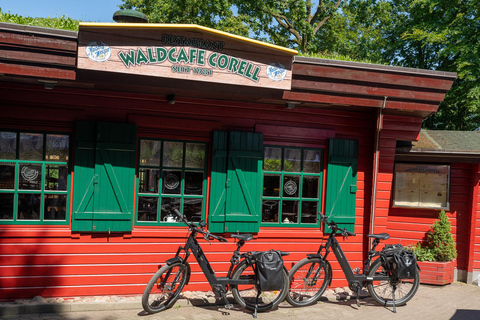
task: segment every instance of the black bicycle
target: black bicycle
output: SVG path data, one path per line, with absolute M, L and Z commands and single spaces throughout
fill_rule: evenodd
M 196 238 L 200 234 L 209 242 L 213 239 L 222 242 L 228 242 L 225 238 L 208 233 L 204 222 L 200 222 L 199 226 L 187 220 L 176 208 L 171 211 L 176 215 L 178 220 L 186 224 L 189 230 L 189 235 L 184 246 L 179 247 L 175 256 L 167 261 L 154 275 L 148 283 L 142 297 L 142 304 L 145 311 L 149 313 L 156 313 L 173 306 L 183 288 L 189 281 L 191 271 L 188 259 L 192 252 L 216 296 L 222 298 L 228 310 L 233 307 L 229 302 L 226 295 L 230 288 L 236 302 L 242 307 L 255 312 L 263 312 L 274 308 L 285 299 L 288 292 L 288 273 L 284 267 L 282 274 L 283 281 L 282 290 L 264 291 L 257 290 L 258 285 L 256 271 L 255 252 L 240 253 L 240 248 L 248 241 L 253 239 L 252 234 L 232 234 L 231 237 L 237 239 L 237 247 L 230 260 L 231 264 L 226 277 L 217 277 Z M 285 251 L 282 255 L 288 255 Z
M 350 288 L 357 296 L 357 305 L 359 305 L 359 293 L 362 288 L 367 287 L 369 293 L 377 303 L 386 306 L 393 307 L 396 313 L 395 306 L 405 305 L 415 294 L 419 286 L 420 277 L 415 258 L 411 263 L 415 263 L 409 279 L 403 279 L 399 277 L 392 259 L 391 252 L 401 245 L 386 246 L 380 251 L 375 250 L 381 239 L 386 241 L 390 237 L 387 233 L 375 234 L 369 234 L 368 237 L 373 238 L 372 246 L 364 263 L 362 273 L 358 267 L 353 271 L 335 235 L 340 235 L 344 237 L 355 236 L 355 233 L 339 228 L 334 221 L 330 221 L 324 215 L 319 214 L 320 218 L 331 230 L 325 245 L 321 244 L 316 254 L 308 254 L 306 258 L 294 265 L 289 274 L 290 286 L 289 293 L 286 298 L 291 305 L 301 307 L 314 304 L 320 297 L 331 283 L 332 279 L 332 268 L 327 258 L 331 248 L 337 259 L 348 282 Z M 372 262 L 374 257 L 378 258 Z

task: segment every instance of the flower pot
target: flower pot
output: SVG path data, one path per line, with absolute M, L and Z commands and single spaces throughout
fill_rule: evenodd
M 420 283 L 424 284 L 443 285 L 449 284 L 453 282 L 454 278 L 455 264 L 456 266 L 455 260 L 447 262 L 430 262 L 428 261 L 418 262 L 420 269 Z

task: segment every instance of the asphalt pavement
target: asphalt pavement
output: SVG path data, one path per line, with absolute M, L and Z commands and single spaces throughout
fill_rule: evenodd
M 376 304 L 372 298 L 368 297 L 361 299 L 361 306 L 358 307 L 353 299 L 344 299 L 340 300 L 324 298 L 315 305 L 302 308 L 294 308 L 284 302 L 275 310 L 258 314 L 258 320 L 297 319 L 340 319 L 369 320 L 394 319 L 423 320 L 480 320 L 480 287 L 461 283 L 454 283 L 446 286 L 437 286 L 421 285 L 415 297 L 405 306 L 397 307 L 397 313 L 393 313 L 392 308 L 387 308 Z M 143 311 L 140 302 L 126 303 L 122 302 L 107 304 L 98 304 L 99 309 L 106 308 L 110 310 L 91 310 L 93 305 L 84 304 L 84 308 L 78 308 L 74 311 L 65 312 L 60 310 L 55 313 L 8 314 L 5 308 L 0 307 L 0 312 L 2 319 L 41 320 L 110 320 L 114 319 L 131 320 L 152 320 L 169 319 L 192 320 L 208 320 L 213 319 L 222 320 L 253 319 L 252 313 L 238 307 L 228 311 L 220 305 L 210 304 L 199 306 L 194 306 L 187 300 L 181 300 L 170 309 L 157 314 L 149 315 Z

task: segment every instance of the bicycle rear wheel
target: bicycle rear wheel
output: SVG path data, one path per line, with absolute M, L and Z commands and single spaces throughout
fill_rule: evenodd
M 288 292 L 288 275 L 285 267 L 283 270 L 283 284 L 281 290 L 266 291 L 262 291 L 258 300 L 258 312 L 264 312 L 276 307 L 284 300 L 286 295 Z M 247 284 L 245 285 L 232 285 L 232 293 L 236 302 L 242 307 L 254 312 L 258 290 L 256 288 L 255 284 Z M 244 259 L 233 272 L 232 279 L 238 280 L 239 279 L 248 279 L 255 280 L 255 274 L 252 266 L 247 265 L 246 261 Z
M 320 297 L 325 291 L 331 280 L 332 275 L 330 265 L 329 263 L 318 258 L 305 258 L 294 265 L 289 274 L 290 286 L 286 299 L 292 306 L 299 307 L 309 306 L 317 302 Z
M 188 264 L 178 263 L 179 262 L 173 264 L 164 266 L 158 270 L 150 280 L 147 285 L 142 296 L 142 305 L 145 311 L 151 314 L 162 311 L 170 307 L 174 304 L 188 279 L 190 275 Z
M 370 281 L 367 286 L 369 293 L 374 299 L 378 303 L 385 306 L 393 306 L 393 292 L 394 286 L 396 286 L 395 295 L 395 305 L 400 306 L 404 305 L 411 299 L 412 299 L 419 287 L 420 279 L 418 268 L 417 268 L 413 279 L 397 279 L 391 276 L 388 281 Z M 389 274 L 387 270 L 382 264 L 381 259 L 377 259 L 372 265 L 369 274 L 371 276 L 387 275 Z

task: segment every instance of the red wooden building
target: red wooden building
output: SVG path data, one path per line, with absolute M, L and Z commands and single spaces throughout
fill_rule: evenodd
M 469 236 L 456 236 L 459 248 L 458 266 L 462 279 L 480 270 L 479 258 L 474 256 L 475 225 L 479 226 L 476 201 L 478 193 L 478 165 L 452 165 L 445 190 L 436 191 L 440 201 L 430 201 L 429 209 L 410 210 L 412 197 L 393 199 L 397 141 L 417 141 L 422 119 L 436 111 L 456 74 L 358 63 L 299 57 L 295 51 L 193 25 L 117 24 L 81 24 L 79 33 L 0 23 L 0 226 L 0 299 L 25 297 L 140 294 L 151 275 L 183 243 L 186 230 L 168 214 L 173 206 L 193 221 L 208 220 L 210 231 L 223 234 L 252 231 L 256 239 L 248 243 L 244 250 L 280 249 L 292 253 L 285 259 L 288 268 L 317 248 L 324 235 L 315 215 L 320 210 L 358 234 L 344 246 L 353 267 L 360 267 L 368 244 L 367 233 L 391 232 L 394 242 L 410 243 L 422 239 L 421 233 L 444 205 L 442 201 L 450 193 L 450 209 L 457 193 L 470 192 L 452 216 L 470 230 Z M 234 244 L 211 243 L 204 248 L 218 275 L 225 274 Z M 187 290 L 209 289 L 206 280 L 195 263 Z M 334 286 L 344 285 L 338 264 L 333 260 Z

